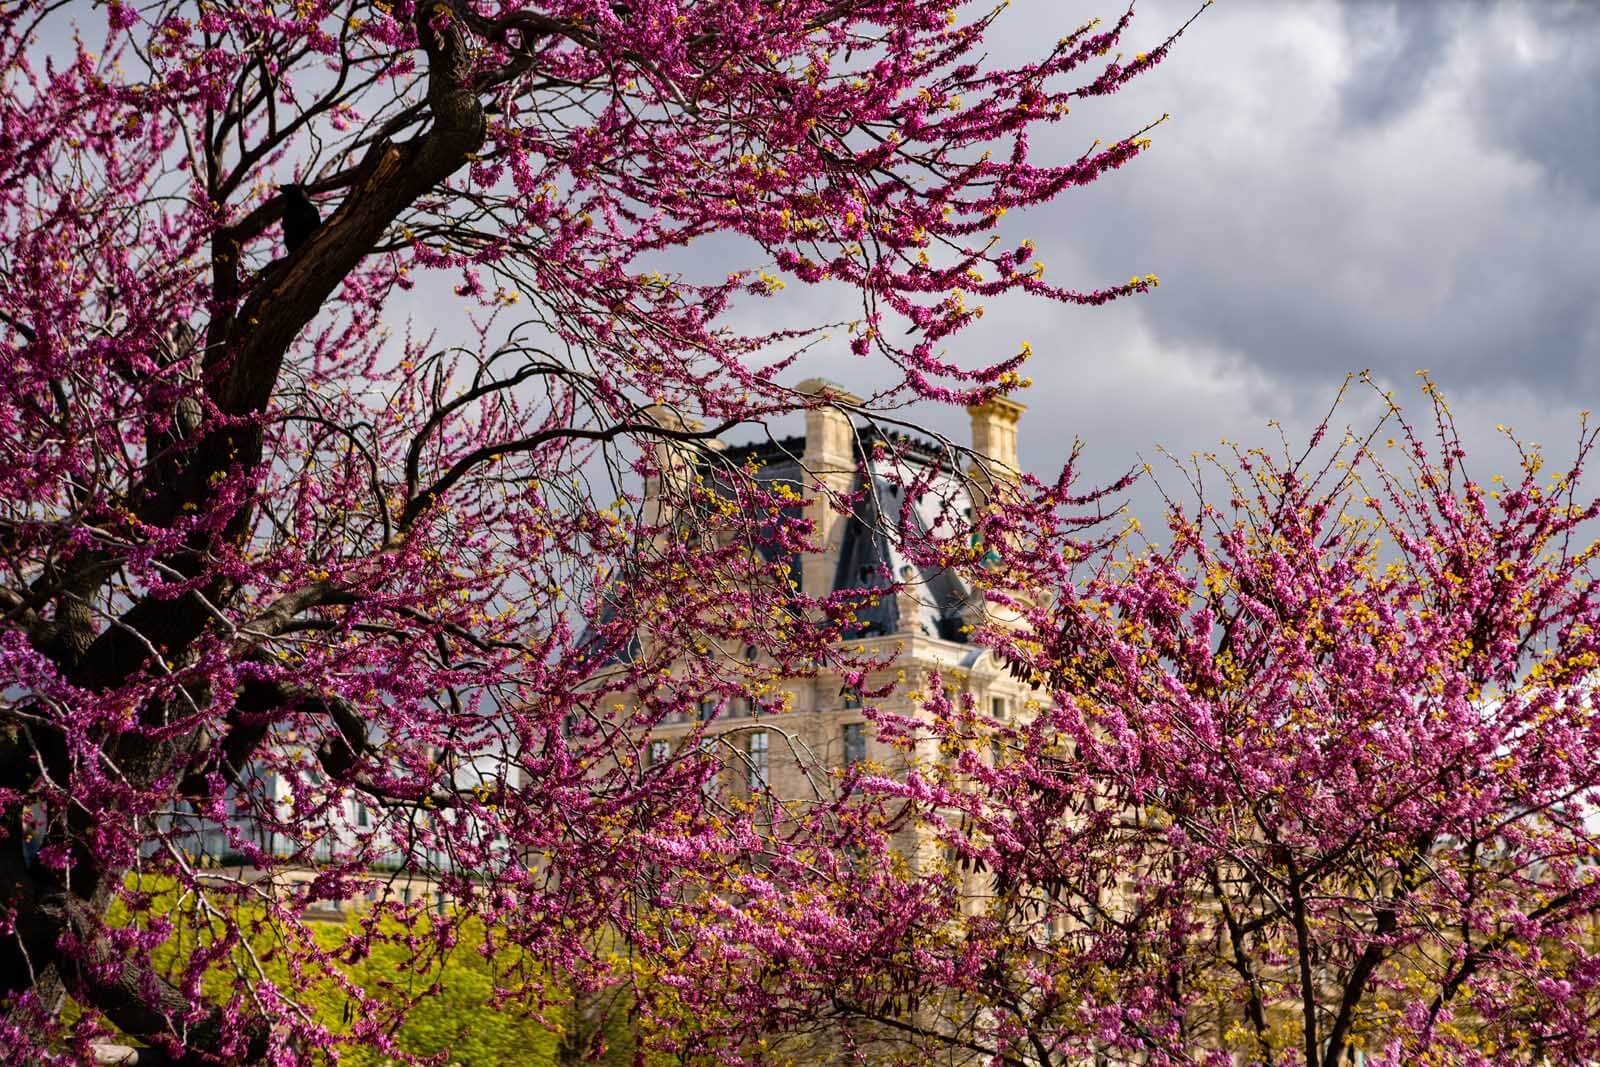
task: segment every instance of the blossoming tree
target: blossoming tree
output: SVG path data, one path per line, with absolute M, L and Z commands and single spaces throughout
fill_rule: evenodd
M 419 960 L 448 954 L 468 916 L 541 968 L 584 968 L 601 934 L 646 953 L 682 944 L 676 878 L 720 886 L 765 854 L 774 866 L 830 840 L 802 824 L 755 839 L 747 819 L 703 805 L 707 761 L 686 753 L 647 773 L 631 739 L 713 686 L 734 687 L 825 663 L 847 608 L 789 591 L 783 561 L 811 529 L 782 496 L 730 476 L 714 491 L 684 473 L 683 455 L 714 434 L 819 401 L 780 388 L 776 378 L 821 332 L 741 333 L 731 314 L 790 281 L 855 290 L 863 305 L 849 345 L 898 366 L 900 385 L 876 399 L 976 400 L 1015 383 L 1019 356 L 958 365 L 944 349 L 990 297 L 1012 292 L 1093 305 L 1149 286 L 1149 278 L 1082 293 L 1054 286 L 1023 248 L 990 239 L 1006 209 L 1041 203 L 1138 155 L 1139 133 L 1066 161 L 1034 162 L 1029 135 L 1161 61 L 1166 45 L 1129 62 L 1107 57 L 1127 23 L 1078 29 L 1015 69 L 986 63 L 981 44 L 998 11 L 952 0 L 444 0 L 10 3 L 0 13 L 0 501 L 0 1059 L 90 1057 L 118 1029 L 130 1063 L 290 1062 L 351 1040 L 386 1048 L 407 999 L 358 986 L 337 966 L 399 936 Z M 386 896 L 375 868 L 426 873 L 452 903 L 421 935 L 407 923 L 425 904 Z M 332 947 L 309 934 L 302 909 L 368 893 L 374 919 Z M 695 277 L 681 251 L 720 233 L 752 268 Z M 341 1033 L 302 1010 L 301 992 L 334 982 L 352 1005 Z M 535 997 L 533 975 L 505 972 L 500 992 Z M 654 478 L 668 507 L 641 511 L 637 486 Z M 717 653 L 730 640 L 764 654 L 730 663 Z M 182 958 L 157 952 L 178 931 L 195 940 Z M 714 984 L 694 996 L 743 1010 Z M 791 869 L 847 875 L 810 857 Z M 795 922 L 792 937 L 833 935 Z
M 979 1051 L 1011 1063 L 1237 1063 L 1285 1065 L 1581 1063 L 1600 1055 L 1600 718 L 1596 695 L 1600 616 L 1594 569 L 1599 501 L 1582 489 L 1597 434 L 1585 424 L 1571 463 L 1550 474 L 1540 451 L 1509 436 L 1521 468 L 1507 481 L 1472 476 L 1450 412 L 1425 380 L 1432 427 L 1419 432 L 1385 393 L 1372 431 L 1329 435 L 1331 415 L 1305 449 L 1245 450 L 1179 464 L 1165 544 L 1094 543 L 1055 522 L 1044 486 L 1018 486 L 1015 507 L 988 521 L 997 559 L 982 575 L 1019 616 L 987 636 L 1004 658 L 1042 687 L 1037 713 L 1009 723 L 984 716 L 947 683 L 927 694 L 931 725 L 950 756 L 911 780 L 863 783 L 879 794 L 909 799 L 948 857 L 924 879 L 923 899 L 940 901 L 887 959 L 838 998 L 844 1014 L 877 1021 L 917 1047 Z M 915 1012 L 895 975 L 919 974 Z M 929 722 L 886 723 L 912 740 Z

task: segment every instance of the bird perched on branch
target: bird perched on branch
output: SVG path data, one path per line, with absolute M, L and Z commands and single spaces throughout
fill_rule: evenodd
M 304 186 L 297 184 L 287 184 L 279 187 L 286 204 L 282 221 L 283 238 L 286 251 L 292 254 L 320 227 L 322 220 L 315 204 L 310 198 Z

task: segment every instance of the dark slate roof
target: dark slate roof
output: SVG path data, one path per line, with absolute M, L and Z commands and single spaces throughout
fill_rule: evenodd
M 871 484 L 846 524 L 832 591 L 884 589 L 911 564 L 900 550 L 894 531 L 899 525 L 903 508 L 903 483 L 932 475 L 933 487 L 913 503 L 907 518 L 916 536 L 935 531 L 946 508 L 951 513 L 944 523 L 947 529 L 972 506 L 965 484 L 946 453 L 930 442 L 907 435 L 868 427 L 858 429 L 856 490 L 863 489 L 863 477 Z M 921 568 L 918 595 L 922 602 L 918 619 L 902 627 L 898 598 L 886 595 L 856 611 L 863 623 L 853 636 L 895 633 L 904 629 L 965 643 L 963 615 L 973 591 L 954 573 L 943 569 Z M 788 437 L 729 448 L 708 457 L 708 467 L 740 466 L 755 460 L 758 481 L 800 484 L 804 473 L 800 462 L 805 450 L 804 437 Z M 887 446 L 883 459 L 876 456 L 879 441 Z M 791 560 L 791 572 L 798 574 L 799 560 Z

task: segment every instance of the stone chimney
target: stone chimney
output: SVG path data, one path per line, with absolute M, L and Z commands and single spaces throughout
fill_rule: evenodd
M 984 403 L 969 407 L 972 447 L 975 454 L 968 470 L 968 485 L 975 520 L 1004 486 L 1015 482 L 1020 474 L 1017 427 L 1025 406 L 1006 397 L 996 397 Z M 975 628 L 985 623 L 1014 625 L 1021 620 L 1014 610 L 1002 607 L 984 594 L 970 599 L 962 612 L 965 623 Z
M 832 591 L 848 517 L 837 510 L 832 500 L 851 491 L 856 469 L 855 429 L 848 408 L 861 404 L 860 398 L 821 378 L 804 381 L 797 386 L 797 391 L 825 401 L 805 410 L 805 446 L 802 460 L 806 479 L 804 491 L 808 515 L 815 524 L 816 536 L 823 550 L 802 555 L 801 577 L 802 591 L 809 596 L 824 596 Z
M 653 451 L 655 471 L 644 480 L 644 521 L 654 523 L 666 518 L 663 490 L 663 481 L 681 497 L 696 469 L 696 454 L 704 450 L 720 450 L 726 447 L 724 442 L 711 438 L 688 441 L 662 436 L 650 436 L 645 443 Z M 665 404 L 654 404 L 640 411 L 640 420 L 674 431 L 699 431 L 703 424 Z
M 1019 473 L 1017 424 L 1026 406 L 1005 397 L 1001 396 L 968 408 L 970 420 L 972 449 L 977 454 L 968 470 L 975 507 L 981 507 L 992 495 L 996 482 L 1015 480 Z

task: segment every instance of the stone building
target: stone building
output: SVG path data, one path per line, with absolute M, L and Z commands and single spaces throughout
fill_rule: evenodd
M 784 803 L 814 797 L 818 781 L 864 760 L 889 773 L 903 772 L 908 762 L 940 759 L 936 750 L 897 750 L 877 741 L 865 706 L 909 714 L 935 671 L 949 692 L 970 694 L 979 710 L 1000 719 L 1029 715 L 1030 690 L 969 637 L 987 608 L 980 593 L 953 571 L 917 568 L 900 548 L 888 518 L 903 514 L 903 485 L 920 481 L 926 490 L 910 501 L 909 513 L 920 534 L 984 506 L 996 481 L 1017 472 L 1017 427 L 1023 406 L 1003 398 L 969 410 L 971 450 L 964 461 L 932 442 L 884 430 L 850 414 L 860 401 L 833 383 L 814 379 L 800 388 L 832 402 L 807 410 L 803 435 L 742 446 L 712 445 L 720 461 L 756 468 L 759 480 L 789 484 L 814 522 L 823 548 L 789 560 L 789 572 L 801 591 L 818 596 L 842 590 L 886 591 L 857 612 L 858 624 L 848 639 L 866 657 L 887 663 L 854 687 L 827 669 L 782 681 L 782 714 L 758 714 L 746 699 L 707 700 L 694 712 L 668 717 L 639 741 L 644 763 L 665 762 L 689 741 L 718 750 L 725 768 L 712 786 L 724 800 L 765 793 Z M 225 829 L 189 812 L 168 816 L 180 847 L 203 866 L 238 869 L 247 864 L 234 840 L 245 837 L 263 852 L 288 861 L 274 876 L 292 882 L 313 878 L 319 863 L 377 830 L 381 815 L 350 794 L 321 816 L 322 835 L 310 849 L 274 830 L 249 810 L 240 810 Z M 384 853 L 374 871 L 419 870 L 398 875 L 391 892 L 401 899 L 447 900 L 430 872 L 449 873 L 449 857 L 427 852 L 406 857 Z M 292 782 L 268 760 L 249 768 L 252 798 L 280 820 L 294 819 Z M 484 756 L 462 767 L 463 787 L 507 775 L 515 782 L 518 768 L 500 765 L 504 757 Z M 864 700 L 859 692 L 893 687 L 888 697 Z M 656 487 L 646 483 L 645 508 L 658 507 Z M 322 906 L 335 913 L 361 901 L 327 901 Z M 856 506 L 843 511 L 832 505 L 860 493 Z M 752 649 L 724 649 L 728 655 L 753 655 Z M 891 574 L 907 585 L 891 593 Z
M 832 383 L 811 379 L 799 388 L 834 402 L 807 410 L 803 436 L 732 447 L 714 444 L 718 462 L 756 469 L 758 480 L 791 484 L 815 525 L 822 551 L 802 553 L 790 561 L 790 573 L 802 592 L 816 597 L 843 590 L 886 590 L 856 613 L 859 621 L 848 642 L 868 657 L 888 662 L 854 688 L 830 670 L 782 681 L 782 714 L 753 713 L 748 700 L 706 700 L 698 712 L 675 716 L 655 726 L 641 745 L 647 763 L 664 762 L 690 739 L 720 751 L 726 769 L 713 787 L 730 798 L 768 791 L 778 801 L 804 802 L 822 777 L 864 760 L 893 774 L 909 763 L 940 758 L 928 740 L 928 751 L 894 749 L 877 741 L 863 705 L 909 714 L 935 671 L 949 692 L 970 694 L 979 710 L 1000 719 L 1027 714 L 1031 690 L 969 637 L 987 608 L 981 593 L 954 571 L 918 568 L 903 553 L 894 533 L 908 481 L 924 486 L 907 510 L 920 534 L 986 505 L 996 482 L 1017 472 L 1017 425 L 1024 407 L 1003 397 L 970 409 L 971 457 L 958 464 L 950 450 L 852 418 L 858 399 Z M 860 695 L 892 685 L 889 696 L 864 701 Z M 654 506 L 653 486 L 646 485 L 646 508 Z M 849 509 L 836 508 L 834 501 L 856 500 Z M 907 586 L 892 592 L 891 574 Z

